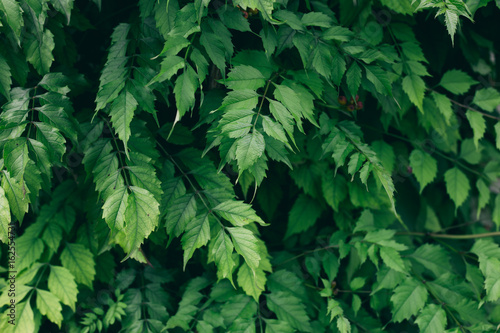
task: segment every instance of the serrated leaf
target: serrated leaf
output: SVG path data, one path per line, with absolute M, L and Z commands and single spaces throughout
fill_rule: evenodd
M 477 90 L 474 96 L 473 103 L 477 105 L 481 108 L 490 112 L 495 111 L 500 104 L 500 93 L 493 87 Z
M 111 120 L 113 127 L 118 135 L 118 136 L 123 142 L 125 148 L 125 152 L 128 157 L 128 148 L 127 144 L 130 136 L 131 135 L 130 124 L 134 116 L 134 113 L 138 105 L 138 104 L 134 97 L 128 90 L 123 90 L 113 102 L 109 112 L 110 112 Z
M 278 319 L 288 322 L 291 326 L 297 330 L 307 332 L 311 332 L 313 331 L 309 321 L 310 321 L 305 309 L 305 307 L 298 298 L 288 293 L 282 292 L 274 292 L 267 295 L 267 304 L 270 310 L 274 312 L 277 315 Z
M 412 171 L 420 185 L 420 193 L 422 193 L 424 188 L 430 183 L 434 180 L 437 174 L 437 162 L 430 154 L 418 149 L 414 149 L 409 157 L 409 161 Z
M 496 224 L 498 230 L 499 228 L 500 230 L 500 195 L 497 194 L 495 198 L 494 205 L 494 209 L 492 215 L 492 219 L 495 224 Z
M 22 19 L 22 15 L 23 11 L 21 7 L 17 1 L 13 0 L 0 0 L 0 9 L 5 15 L 6 22 L 13 31 L 19 45 L 19 41 L 21 34 L 21 30 L 24 24 L 24 20 Z
M 37 129 L 36 135 L 36 139 L 42 143 L 46 147 L 50 157 L 52 161 L 56 161 L 58 162 L 62 161 L 62 157 L 66 151 L 66 147 L 65 145 L 66 141 L 57 128 L 41 122 L 34 122 L 33 124 Z
M 51 293 L 47 291 L 36 288 L 37 293 L 36 302 L 37 308 L 41 314 L 46 316 L 52 322 L 56 324 L 60 329 L 63 318 L 61 311 L 62 311 L 62 308 L 57 297 Z
M 77 298 L 78 291 L 77 286 L 74 280 L 74 276 L 70 273 L 68 269 L 60 266 L 56 266 L 50 265 L 50 273 L 48 279 L 48 287 L 52 294 L 54 294 L 62 303 L 68 305 L 74 312 Z
M 91 290 L 93 289 L 92 284 L 96 273 L 95 268 L 95 263 L 93 255 L 88 248 L 81 244 L 75 244 L 67 243 L 60 257 L 62 265 L 70 271 L 75 278 L 76 282 L 87 285 Z
M 337 319 L 337 328 L 338 328 L 340 333 L 350 333 L 351 331 L 351 326 L 349 321 L 348 320 L 348 319 L 341 315 Z
M 246 89 L 257 90 L 265 85 L 265 78 L 261 72 L 257 69 L 251 66 L 245 65 L 240 65 L 234 67 L 230 72 L 227 79 L 224 82 L 229 89 L 236 90 L 242 90 Z
M 66 17 L 66 25 L 69 25 L 71 16 L 71 11 L 73 8 L 74 0 L 51 0 L 51 2 L 55 9 L 61 13 Z
M 236 0 L 233 5 L 239 5 L 243 10 L 250 9 L 258 9 L 262 14 L 264 18 L 268 21 L 275 21 L 271 16 L 273 9 L 273 7 L 275 0 Z
M 5 59 L 1 56 L 0 57 L 0 94 L 2 94 L 9 102 L 10 98 L 10 87 L 12 83 L 11 74 L 11 70 L 8 64 Z
M 354 35 L 352 31 L 347 28 L 340 26 L 335 26 L 330 28 L 323 32 L 322 37 L 322 39 L 327 40 L 335 40 L 341 42 L 346 42 L 352 39 Z
M 199 81 L 197 77 L 196 73 L 192 67 L 188 65 L 182 74 L 178 76 L 175 83 L 174 92 L 176 102 L 176 106 L 179 113 L 179 120 L 187 112 L 188 112 L 194 107 L 195 101 L 195 93 L 199 85 Z
M 442 247 L 438 245 L 428 244 L 424 244 L 418 248 L 415 252 L 410 255 L 409 254 L 409 258 L 414 260 L 419 263 L 427 269 L 433 272 L 436 278 L 447 273 L 452 271 L 452 268 L 450 264 L 450 259 L 448 254 Z
M 308 229 L 314 225 L 316 221 L 322 213 L 322 209 L 318 202 L 312 198 L 304 194 L 301 194 L 294 204 L 289 214 L 288 224 L 286 233 L 284 238 L 286 238 L 294 234 L 300 233 Z
M 28 200 L 27 191 L 24 185 L 11 178 L 8 172 L 4 172 L 2 179 L 2 187 L 8 200 L 10 208 L 13 214 L 21 224 L 23 220 L 24 215 L 28 212 Z
M 437 305 L 433 304 L 428 304 L 422 311 L 419 315 L 415 321 L 419 328 L 421 333 L 427 333 L 444 332 L 447 322 L 447 318 L 446 313 L 443 308 Z
M 344 177 L 340 175 L 335 176 L 333 172 L 327 172 L 323 174 L 321 184 L 324 198 L 328 205 L 332 207 L 335 211 L 339 211 L 339 205 L 347 196 L 347 183 Z
M 482 261 L 480 267 L 485 277 L 485 282 L 484 287 L 486 291 L 486 299 L 491 302 L 497 301 L 500 297 L 500 261 L 496 258 L 488 258 L 483 262 Z
M 470 184 L 468 179 L 465 174 L 456 167 L 450 169 L 444 174 L 444 178 L 447 192 L 452 200 L 454 201 L 456 209 L 464 203 L 468 196 L 470 189 Z
M 404 282 L 395 289 L 393 294 L 391 297 L 393 320 L 395 322 L 401 322 L 406 319 L 408 319 L 412 316 L 416 315 L 424 306 L 427 300 L 428 294 L 426 289 L 423 284 L 413 278 L 407 278 Z
M 186 231 L 181 239 L 182 247 L 184 251 L 184 260 L 183 269 L 185 270 L 187 263 L 194 253 L 195 250 L 207 244 L 210 239 L 210 233 L 209 216 L 207 212 L 191 220 L 186 226 Z
M 266 277 L 265 272 L 261 269 L 257 269 L 254 271 L 244 262 L 240 267 L 237 274 L 237 281 L 239 286 L 244 290 L 247 295 L 251 296 L 258 302 L 260 296 L 265 289 Z
M 35 333 L 35 319 L 34 314 L 29 301 L 22 301 L 24 302 L 17 303 L 15 309 L 15 315 L 14 325 L 11 324 L 7 319 L 11 320 L 10 317 L 5 316 L 5 320 L 0 324 L 0 329 L 5 333 Z
M 217 235 L 213 242 L 212 253 L 215 262 L 223 278 L 228 278 L 232 283 L 232 274 L 235 263 L 232 257 L 233 249 L 233 244 L 230 238 L 222 228 Z
M 21 137 L 11 140 L 5 144 L 3 151 L 3 155 L 5 166 L 12 177 L 16 179 L 17 181 L 22 183 L 24 178 L 24 173 L 29 160 L 27 143 L 26 139 Z
M 407 75 L 403 80 L 402 86 L 404 91 L 408 96 L 410 100 L 422 113 L 424 112 L 423 107 L 423 102 L 425 91 L 425 83 L 422 78 L 416 75 Z
M 432 96 L 439 110 L 444 117 L 447 124 L 448 125 L 450 125 L 450 120 L 453 114 L 453 111 L 451 101 L 445 95 L 437 93 L 438 92 L 431 92 Z
M 258 268 L 261 258 L 259 249 L 258 244 L 258 240 L 252 231 L 249 230 L 242 227 L 226 227 L 226 229 L 230 234 L 233 241 L 234 247 L 238 254 L 240 254 L 245 260 L 245 261 L 252 270 L 256 270 Z
M 11 222 L 11 217 L 9 203 L 6 196 L 5 197 L 5 193 L 4 188 L 0 187 L 0 241 L 4 243 L 8 242 L 9 232 L 9 225 Z
M 166 222 L 166 226 L 167 234 L 173 236 L 178 237 L 184 230 L 188 222 L 193 219 L 196 215 L 197 206 L 196 201 L 196 197 L 193 192 L 182 196 L 173 200 L 167 208 L 167 213 L 165 218 Z
M 103 212 L 103 217 L 108 225 L 113 235 L 119 230 L 123 229 L 125 222 L 125 212 L 128 200 L 128 191 L 126 186 L 122 186 L 115 189 L 111 195 L 107 198 L 102 208 Z
M 480 113 L 472 111 L 473 110 L 469 110 L 466 112 L 466 116 L 473 131 L 473 138 L 476 149 L 479 149 L 478 141 L 483 137 L 486 130 L 486 122 L 484 118 Z
M 254 129 L 253 133 L 249 133 L 242 137 L 237 140 L 236 153 L 236 157 L 240 174 L 245 170 L 253 166 L 262 155 L 265 149 L 265 141 L 263 136 L 261 133 Z
M 265 319 L 266 327 L 265 333 L 293 333 L 294 329 L 285 321 L 273 319 Z
M 235 226 L 243 226 L 253 222 L 257 222 L 262 225 L 267 225 L 255 212 L 252 207 L 252 206 L 241 201 L 231 200 L 221 203 L 212 209 L 225 219 L 229 221 Z
M 496 146 L 500 151 L 500 122 L 497 122 L 494 127 L 496 136 Z
M 402 273 L 406 273 L 406 271 L 404 263 L 398 251 L 397 252 L 394 248 L 382 246 L 380 249 L 380 255 L 385 264 L 389 267 L 394 270 Z
M 265 133 L 273 138 L 282 142 L 288 146 L 289 146 L 284 129 L 283 128 L 280 124 L 274 121 L 268 116 L 263 115 L 261 116 L 263 128 Z
M 55 46 L 54 40 L 54 36 L 49 29 L 45 29 L 40 39 L 34 37 L 34 36 L 26 40 L 27 44 L 24 48 L 26 55 L 26 60 L 33 65 L 33 66 L 40 75 L 43 75 L 49 72 L 51 66 L 54 59 L 52 52 Z
M 357 93 L 361 82 L 361 80 L 362 74 L 361 69 L 357 64 L 356 62 L 353 62 L 349 68 L 346 73 L 346 82 L 350 93 L 353 98 Z
M 379 67 L 375 66 L 364 66 L 366 72 L 366 76 L 369 81 L 373 83 L 377 92 L 383 95 L 392 95 L 392 88 L 386 71 Z
M 469 75 L 464 72 L 460 70 L 450 70 L 445 73 L 440 81 L 440 85 L 451 93 L 459 95 L 466 93 L 472 85 L 479 83 L 472 79 Z

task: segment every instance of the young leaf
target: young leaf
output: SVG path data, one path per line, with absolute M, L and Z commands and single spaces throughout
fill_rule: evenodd
M 472 79 L 469 75 L 464 72 L 460 70 L 448 70 L 443 76 L 440 82 L 440 85 L 451 93 L 459 95 L 466 93 L 472 85 L 479 83 Z
M 127 144 L 130 136 L 131 135 L 130 124 L 134 116 L 134 113 L 136 109 L 138 104 L 132 94 L 127 91 L 129 90 L 124 90 L 114 101 L 110 109 L 110 114 L 113 127 L 118 135 L 118 136 L 123 142 L 125 148 L 125 152 L 128 157 L 128 148 Z
M 127 206 L 128 198 L 128 191 L 126 186 L 122 186 L 115 189 L 111 195 L 107 198 L 102 208 L 103 212 L 103 217 L 108 225 L 113 235 L 119 230 L 123 229 L 125 222 L 125 211 Z
M 214 260 L 223 278 L 228 278 L 232 282 L 232 274 L 235 263 L 232 257 L 233 249 L 233 244 L 230 238 L 222 228 L 220 230 L 213 242 L 212 251 L 212 255 L 214 256 Z
M 261 72 L 257 69 L 251 66 L 244 65 L 240 65 L 234 67 L 228 75 L 228 77 L 225 81 L 226 86 L 230 89 L 235 90 L 241 90 L 248 89 L 257 90 L 265 85 L 265 78 Z
M 393 320 L 395 322 L 401 322 L 406 319 L 408 319 L 412 316 L 416 315 L 420 310 L 422 310 L 427 300 L 428 292 L 421 282 L 413 278 L 407 278 L 404 282 L 395 289 L 393 294 L 391 297 Z
M 189 222 L 186 226 L 186 231 L 183 236 L 181 240 L 184 253 L 184 262 L 183 269 L 185 270 L 187 263 L 194 253 L 196 249 L 206 245 L 210 238 L 210 232 L 209 217 L 208 213 L 200 215 Z
M 435 159 L 429 154 L 421 150 L 416 149 L 412 151 L 412 152 L 409 158 L 410 165 L 412 169 L 412 172 L 415 176 L 420 185 L 420 193 L 422 193 L 427 184 L 431 183 L 437 175 L 437 163 Z
M 75 278 L 76 282 L 87 285 L 92 291 L 92 283 L 96 274 L 94 257 L 88 248 L 81 244 L 75 244 L 67 243 L 65 248 L 61 254 L 61 261 L 62 265 L 70 271 Z
M 480 266 L 483 273 L 485 277 L 485 283 L 484 287 L 486 291 L 486 299 L 491 302 L 496 302 L 500 297 L 500 261 L 496 258 L 487 258 L 485 262 L 481 262 Z
M 232 238 L 237 253 L 241 255 L 245 260 L 245 261 L 252 270 L 256 270 L 258 267 L 261 260 L 261 256 L 259 252 L 258 244 L 258 240 L 253 233 L 249 230 L 242 227 L 227 227 L 226 230 L 228 230 Z
M 466 114 L 467 120 L 468 118 L 469 123 L 473 130 L 474 135 L 473 138 L 476 149 L 479 149 L 478 141 L 483 137 L 486 130 L 486 122 L 482 115 L 480 113 L 469 110 L 468 110 Z
M 244 262 L 240 267 L 237 274 L 237 281 L 239 286 L 244 290 L 247 295 L 252 296 L 257 303 L 261 294 L 265 289 L 266 280 L 266 276 L 264 271 L 260 269 L 257 269 L 254 271 Z
M 60 266 L 56 266 L 50 265 L 50 274 L 48 280 L 48 287 L 52 294 L 54 294 L 62 303 L 68 305 L 74 312 L 77 298 L 78 291 L 77 286 L 74 280 L 74 276 L 65 268 Z
M 390 247 L 382 246 L 380 249 L 380 255 L 385 264 L 392 269 L 398 272 L 405 273 L 406 273 L 406 271 L 404 263 L 399 253 L 395 249 Z
M 450 169 L 444 174 L 444 178 L 446 186 L 447 192 L 452 200 L 453 200 L 457 209 L 464 203 L 468 196 L 470 190 L 470 186 L 469 181 L 465 174 L 456 167 Z
M 258 158 L 261 157 L 265 149 L 265 142 L 264 138 L 262 134 L 255 129 L 253 132 L 245 135 L 237 140 L 236 157 L 240 174 L 245 170 L 250 168 L 256 163 Z

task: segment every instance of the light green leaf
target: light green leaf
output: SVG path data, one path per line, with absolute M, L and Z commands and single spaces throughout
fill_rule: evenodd
M 107 198 L 102 208 L 103 212 L 103 217 L 107 223 L 113 235 L 119 230 L 123 229 L 125 222 L 125 212 L 128 200 L 128 191 L 126 186 L 121 186 L 115 189 L 111 195 Z
M 273 7 L 275 0 L 236 0 L 234 3 L 235 6 L 238 5 L 244 10 L 251 9 L 258 9 L 262 14 L 264 18 L 268 21 L 275 21 L 271 16 L 273 9 Z
M 283 104 L 279 102 L 274 100 L 270 100 L 269 109 L 271 113 L 274 117 L 283 127 L 288 134 L 293 140 L 293 131 L 294 127 L 293 126 L 294 122 L 291 113 L 285 108 Z M 500 129 L 499 132 L 500 134 Z
M 426 289 L 422 283 L 413 278 L 407 278 L 404 282 L 395 289 L 393 295 L 391 296 L 393 319 L 393 321 L 397 323 L 416 315 L 421 310 L 422 310 L 427 300 L 428 294 Z
M 244 262 L 240 267 L 237 274 L 237 281 L 239 286 L 244 290 L 246 294 L 253 297 L 257 303 L 259 302 L 259 298 L 262 292 L 265 290 L 266 278 L 265 272 L 261 269 L 257 269 L 254 271 Z
M 11 222 L 11 217 L 9 203 L 6 196 L 5 197 L 5 193 L 4 188 L 0 187 L 0 241 L 4 243 L 8 242 L 9 232 L 9 225 Z
M 440 85 L 451 93 L 459 95 L 466 93 L 472 85 L 479 83 L 472 79 L 469 75 L 464 72 L 460 70 L 450 70 L 445 73 L 440 81 Z
M 337 319 L 337 328 L 338 328 L 340 333 L 351 333 L 351 326 L 349 321 L 348 320 L 348 319 L 341 315 Z
M 248 134 L 252 126 L 252 122 L 255 115 L 255 111 L 248 109 L 239 109 L 237 110 L 230 110 L 224 114 L 219 122 L 219 126 L 221 133 L 226 135 L 230 138 L 239 138 Z
M 252 231 L 248 230 L 243 227 L 226 227 L 226 229 L 230 234 L 232 238 L 234 246 L 238 254 L 240 254 L 245 260 L 245 261 L 252 270 L 256 270 L 258 268 L 261 258 L 259 249 L 258 244 L 258 240 Z
M 414 149 L 409 157 L 409 161 L 412 171 L 420 185 L 420 193 L 422 193 L 423 189 L 430 183 L 434 180 L 437 174 L 437 162 L 430 154 L 418 149 Z
M 496 135 L 496 145 L 497 149 L 499 149 L 500 151 L 500 122 L 497 122 L 494 127 Z
M 306 332 L 313 332 L 312 328 L 310 324 L 310 320 L 306 312 L 305 307 L 297 297 L 285 292 L 274 292 L 267 295 L 267 304 L 270 310 L 276 314 L 279 320 L 286 321 L 295 329 Z
M 346 80 L 349 91 L 349 92 L 353 98 L 357 93 L 361 82 L 361 80 L 362 74 L 361 69 L 357 64 L 356 62 L 353 62 L 349 68 L 346 73 Z
M 399 253 L 394 248 L 382 246 L 380 249 L 380 255 L 384 263 L 389 267 L 394 270 L 402 273 L 406 273 L 406 271 L 404 263 Z
M 352 39 L 354 35 L 354 33 L 348 29 L 344 27 L 339 26 L 335 26 L 323 32 L 322 37 L 322 39 L 327 40 L 334 40 L 342 42 L 346 42 Z
M 189 193 L 173 200 L 167 208 L 167 213 L 165 218 L 166 222 L 166 229 L 168 235 L 178 237 L 184 230 L 188 222 L 193 219 L 196 215 L 197 206 L 196 201 L 196 197 L 194 193 Z
M 223 278 L 228 278 L 232 282 L 232 274 L 235 263 L 232 257 L 233 249 L 233 244 L 230 238 L 222 228 L 220 230 L 213 242 L 212 250 L 212 254 L 216 265 Z
M 47 291 L 36 288 L 37 293 L 36 302 L 37 308 L 41 314 L 46 316 L 52 322 L 56 324 L 60 329 L 63 318 L 61 311 L 63 310 L 58 299 L 55 295 Z
M 409 258 L 414 260 L 423 266 L 427 269 L 433 272 L 436 278 L 441 276 L 452 271 L 452 268 L 450 264 L 450 259 L 448 253 L 439 245 L 428 244 L 424 244 L 418 248 L 415 252 L 410 255 L 409 254 Z
M 322 213 L 322 209 L 317 200 L 314 199 L 304 194 L 301 194 L 294 204 L 290 211 L 287 229 L 285 236 L 286 238 L 294 234 L 300 233 L 308 229 L 314 225 L 316 221 Z
M 240 65 L 234 67 L 228 75 L 228 78 L 224 82 L 229 89 L 236 90 L 242 90 L 246 89 L 257 90 L 265 85 L 265 78 L 261 72 L 257 69 L 251 66 L 245 65 Z
M 489 203 L 490 197 L 490 190 L 484 181 L 485 180 L 479 179 L 476 184 L 479 194 L 477 209 L 477 213 L 476 217 L 478 220 L 482 209 Z
M 386 71 L 381 68 L 377 66 L 364 66 L 366 72 L 366 76 L 369 81 L 373 83 L 377 92 L 383 95 L 392 95 L 392 88 Z
M 199 81 L 197 77 L 196 73 L 192 67 L 190 65 L 186 66 L 183 74 L 179 75 L 175 83 L 174 91 L 177 109 L 179 113 L 179 118 L 182 118 L 183 115 L 194 107 L 195 101 L 195 93 L 199 85 Z
M 252 133 L 247 134 L 237 140 L 236 157 L 240 174 L 245 170 L 253 166 L 262 155 L 265 149 L 265 141 L 263 135 L 255 129 Z
M 25 170 L 29 160 L 28 152 L 28 148 L 26 138 L 21 137 L 8 141 L 5 145 L 3 151 L 3 155 L 5 166 L 12 177 L 19 182 L 23 183 L 24 175 Z
M 468 196 L 470 189 L 470 184 L 468 179 L 465 174 L 456 167 L 450 169 L 444 174 L 444 178 L 447 192 L 452 200 L 453 200 L 457 209 L 464 203 Z
M 266 328 L 265 333 L 292 333 L 296 331 L 285 321 L 273 319 L 264 319 L 266 324 Z
M 483 263 L 481 259 L 481 263 L 480 267 L 485 277 L 485 283 L 484 287 L 486 291 L 486 300 L 492 302 L 496 302 L 500 297 L 500 261 L 496 258 L 486 258 Z
M 68 269 L 60 266 L 56 266 L 50 265 L 50 274 L 48 280 L 48 287 L 52 294 L 54 294 L 62 303 L 68 305 L 74 312 L 77 298 L 78 291 L 77 286 L 74 280 L 74 276 L 70 273 Z
M 252 222 L 257 222 L 262 225 L 267 225 L 255 212 L 252 207 L 252 206 L 241 201 L 231 200 L 221 203 L 212 209 L 225 219 L 231 222 L 234 226 L 243 226 Z
M 41 122 L 34 122 L 33 124 L 37 129 L 36 135 L 36 139 L 40 142 L 45 146 L 50 157 L 51 161 L 55 161 L 60 162 L 66 150 L 66 146 L 65 145 L 66 141 L 59 131 L 59 130 L 51 126 Z
M 24 21 L 22 17 L 23 10 L 17 1 L 13 0 L 0 0 L 0 10 L 5 14 L 5 18 L 6 22 L 12 30 L 16 38 L 18 45 L 21 34 L 21 30 L 24 24 Z
M 138 105 L 138 104 L 133 95 L 127 90 L 123 90 L 113 102 L 109 112 L 110 112 L 111 120 L 114 128 L 119 137 L 123 142 L 125 148 L 125 152 L 128 157 L 128 148 L 127 144 L 130 136 L 131 135 L 130 124 L 134 116 L 134 113 Z
M 492 219 L 495 224 L 496 224 L 497 228 L 497 230 L 500 229 L 500 194 L 497 194 L 495 198 L 493 214 L 492 212 Z
M 482 115 L 480 113 L 472 111 L 473 110 L 469 110 L 466 112 L 466 116 L 469 122 L 469 123 L 473 130 L 474 135 L 473 138 L 476 149 L 479 149 L 478 141 L 483 137 L 486 130 L 486 122 Z
M 134 254 L 142 243 L 157 226 L 158 225 L 159 211 L 159 204 L 151 193 L 144 189 L 134 186 L 130 186 L 131 193 L 129 195 L 127 205 L 125 212 L 125 221 L 126 225 L 124 231 L 127 237 L 125 246 L 124 247 L 125 252 L 130 256 Z
M 451 37 L 452 41 L 452 44 L 454 44 L 454 37 L 459 20 L 459 17 L 457 13 L 450 9 L 446 9 L 444 12 L 445 20 L 445 24 L 448 32 Z
M 207 244 L 210 239 L 210 232 L 209 217 L 208 212 L 198 216 L 190 221 L 186 226 L 186 231 L 181 239 L 182 247 L 184 251 L 184 262 L 183 269 L 185 269 L 187 263 L 194 253 L 195 250 Z
M 40 75 L 43 75 L 49 72 L 51 66 L 54 59 L 52 52 L 55 46 L 54 39 L 54 35 L 47 29 L 45 29 L 41 39 L 37 39 L 34 35 L 26 40 L 27 45 L 24 48 L 26 55 L 26 60 L 33 65 L 33 66 Z
M 305 14 L 304 14 L 301 19 L 302 23 L 307 26 L 316 26 L 320 27 L 329 28 L 333 22 L 332 18 L 331 18 L 327 15 L 323 13 L 317 12 L 309 12 Z
M 10 324 L 7 319 L 11 320 L 10 317 L 4 316 L 4 319 L 0 325 L 0 329 L 4 333 L 35 333 L 35 321 L 34 314 L 29 301 L 25 301 L 16 304 L 15 313 L 15 325 Z
M 410 100 L 422 113 L 424 112 L 423 107 L 423 102 L 425 91 L 425 83 L 422 78 L 416 75 L 408 75 L 403 79 L 403 83 L 402 85 L 403 89 L 408 96 Z
M 8 64 L 5 59 L 1 56 L 0 57 L 0 94 L 2 94 L 9 102 L 10 98 L 10 87 L 12 83 L 11 74 L 11 70 Z
M 444 332 L 447 322 L 446 312 L 443 309 L 443 308 L 435 304 L 428 304 L 422 311 L 419 315 L 415 321 L 419 328 L 421 333 L 429 333 Z
M 67 243 L 64 250 L 62 251 L 60 259 L 63 266 L 68 269 L 75 278 L 76 282 L 87 285 L 92 291 L 92 283 L 94 279 L 96 273 L 95 268 L 95 263 L 93 255 L 88 248 L 81 244 L 75 244 Z
M 261 116 L 263 128 L 265 133 L 273 138 L 282 142 L 286 145 L 289 146 L 287 138 L 282 126 L 278 123 L 274 121 L 268 116 L 263 115 Z
M 390 175 L 393 172 L 396 159 L 396 157 L 392 146 L 384 141 L 379 140 L 371 143 L 371 147 L 380 161 L 382 165 L 387 171 Z
M 444 95 L 436 92 L 432 92 L 431 94 L 439 110 L 444 117 L 446 121 L 447 125 L 450 125 L 450 120 L 453 114 L 453 111 L 450 99 Z
M 490 112 L 493 112 L 500 104 L 500 93 L 493 87 L 477 90 L 474 96 L 473 103 L 477 105 L 481 108 Z

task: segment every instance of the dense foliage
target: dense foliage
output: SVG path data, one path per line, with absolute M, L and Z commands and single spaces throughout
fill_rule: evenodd
M 500 5 L 499 0 L 194 0 L 0 0 L 0 229 L 2 278 L 0 282 L 1 332 L 373 332 L 497 332 L 500 327 L 500 186 L 500 94 L 497 89 Z M 15 299 L 15 326 L 8 315 Z M 15 270 L 14 297 L 10 272 Z

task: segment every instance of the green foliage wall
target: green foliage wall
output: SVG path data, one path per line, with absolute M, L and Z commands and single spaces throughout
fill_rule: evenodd
M 1 242 L 0 332 L 47 332 L 496 332 L 500 326 L 500 153 L 498 27 L 500 2 L 488 0 L 194 0 L 0 0 L 0 238 Z

